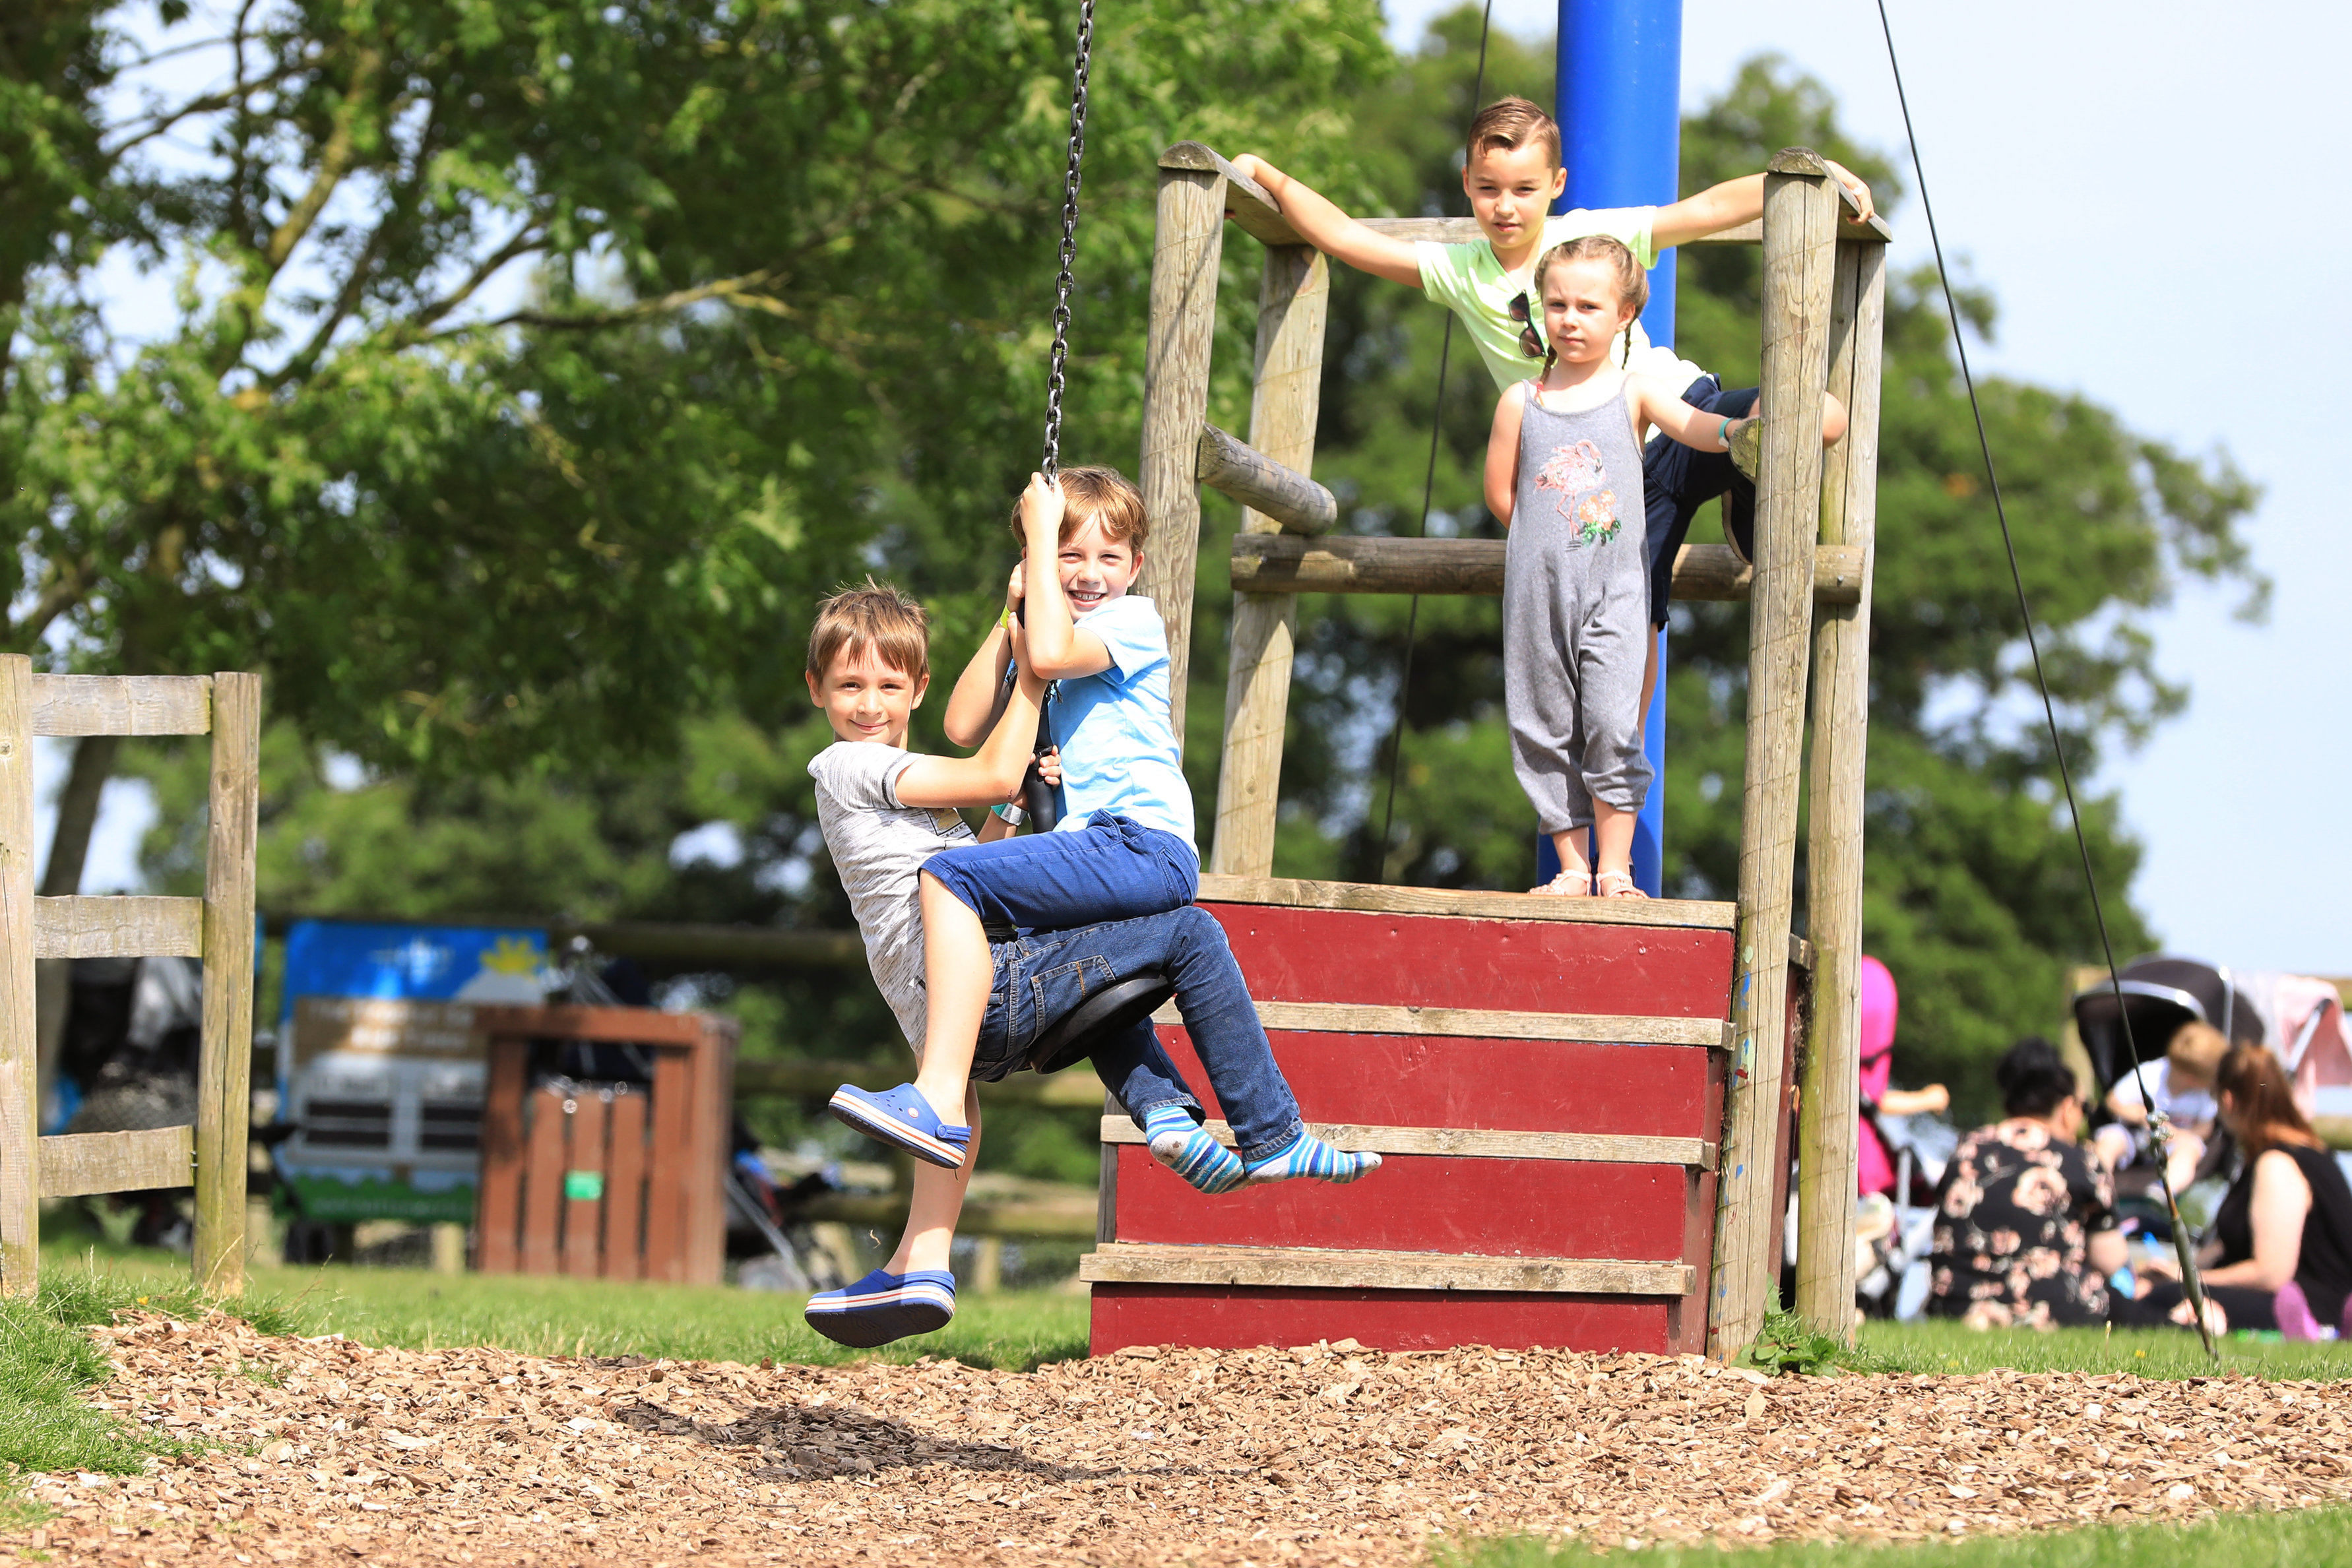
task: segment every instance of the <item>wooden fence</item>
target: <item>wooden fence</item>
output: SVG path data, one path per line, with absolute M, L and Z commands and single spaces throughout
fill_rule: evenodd
M 194 1186 L 196 1195 L 193 1271 L 195 1286 L 211 1296 L 235 1295 L 244 1285 L 256 930 L 255 887 L 261 694 L 258 675 L 113 677 L 35 674 L 26 655 L 0 655 L 0 1291 L 21 1297 L 37 1289 L 39 1206 L 45 1197 Z M 196 1124 L 163 1129 L 39 1137 L 35 967 L 37 958 L 187 956 L 204 961 Z M 35 737 L 152 736 L 210 735 L 211 760 L 205 890 L 202 897 L 35 897 Z

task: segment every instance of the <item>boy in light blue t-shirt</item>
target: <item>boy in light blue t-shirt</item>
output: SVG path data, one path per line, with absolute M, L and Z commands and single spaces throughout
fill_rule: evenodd
M 839 1120 L 930 1163 L 959 1169 L 970 1131 L 955 1123 L 992 974 L 989 935 L 1055 931 L 1162 914 L 1193 902 L 1200 874 L 1192 805 L 1170 719 L 1171 655 L 1157 606 L 1127 594 L 1139 570 L 1150 523 L 1136 486 L 1108 468 L 1069 467 L 1052 485 L 1034 475 L 1017 512 L 1025 558 L 1009 583 L 1006 612 L 960 678 L 944 716 L 946 737 L 957 746 L 975 745 L 995 727 L 1013 656 L 1009 631 L 1024 605 L 1026 661 L 1034 674 L 1055 683 L 1045 715 L 1060 761 L 1063 811 L 1055 831 L 1011 839 L 992 821 L 982 843 L 938 852 L 926 862 L 919 883 L 929 975 L 958 979 L 930 987 L 926 1051 L 917 1082 L 878 1093 L 844 1084 L 830 1103 Z M 1244 1168 L 1206 1139 L 1194 1140 L 1202 1169 L 1176 1168 L 1203 1189 L 1300 1176 L 1349 1181 L 1369 1166 L 1304 1134 L 1289 1146 Z

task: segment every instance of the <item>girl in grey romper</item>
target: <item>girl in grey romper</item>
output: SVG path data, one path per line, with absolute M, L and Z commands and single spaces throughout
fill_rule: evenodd
M 1571 413 L 1546 408 L 1538 379 L 1527 383 L 1504 586 L 1506 704 L 1515 771 L 1548 835 L 1592 823 L 1594 798 L 1629 814 L 1639 811 L 1654 776 L 1638 732 L 1650 620 L 1642 450 L 1634 437 L 1626 382 L 1596 407 Z

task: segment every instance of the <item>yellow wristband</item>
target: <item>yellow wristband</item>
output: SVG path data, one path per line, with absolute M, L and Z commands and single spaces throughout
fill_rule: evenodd
M 1009 633 L 1013 627 L 1014 618 L 1013 610 L 1008 606 L 1001 613 L 998 629 Z

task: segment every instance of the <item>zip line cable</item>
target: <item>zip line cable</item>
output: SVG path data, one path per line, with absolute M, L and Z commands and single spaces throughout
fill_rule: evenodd
M 1378 843 L 1379 867 L 1384 881 L 1405 730 L 1406 704 L 1412 677 L 1419 599 L 1417 592 L 1410 600 L 1404 653 L 1397 697 L 1382 831 Z M 1441 445 L 1450 346 L 1455 322 L 1454 311 L 1448 309 L 1442 337 L 1431 440 L 1423 499 L 1415 538 L 1424 538 L 1433 494 L 1434 471 Z M 1479 111 L 1490 34 L 1493 0 L 1486 0 L 1477 63 L 1470 105 L 1472 123 Z M 1465 123 L 1464 141 L 1466 145 L 1469 128 Z
M 1942 248 L 1885 0 L 1875 0 L 1942 292 L 1967 392 L 2033 671 L 2117 1010 L 2137 1077 L 2145 1066 L 2131 1024 L 2075 795 L 2018 559 Z M 2207 1319 L 2202 1284 L 2168 1173 L 2168 1121 L 2150 1102 L 2149 1120 L 2157 1159 L 2157 1173 L 2168 1214 L 2183 1286 L 2208 1357 L 2219 1358 Z

